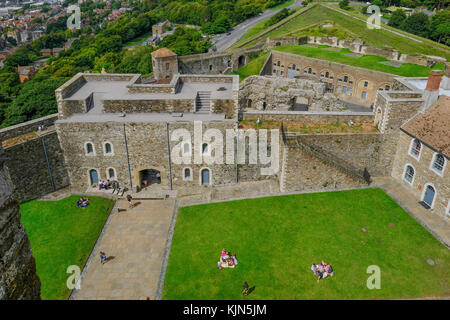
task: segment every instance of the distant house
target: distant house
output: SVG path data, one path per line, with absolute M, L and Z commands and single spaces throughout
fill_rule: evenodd
M 65 48 L 53 48 L 52 53 L 53 56 L 57 57 L 60 52 L 65 50 L 63 49 Z
M 33 66 L 18 66 L 18 72 L 21 84 L 22 83 L 25 83 L 24 82 L 29 80 L 37 71 Z
M 152 26 L 152 36 L 155 37 L 162 39 L 163 34 L 166 32 L 168 27 L 172 25 L 171 24 L 169 20 L 165 20 L 165 21 L 159 23 Z
M 41 49 L 40 51 L 40 55 L 43 56 L 50 56 L 52 54 L 52 50 L 50 49 Z

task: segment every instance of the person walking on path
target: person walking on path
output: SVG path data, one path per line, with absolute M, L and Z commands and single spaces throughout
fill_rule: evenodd
M 107 258 L 105 253 L 102 251 L 100 251 L 100 260 L 102 265 L 106 262 Z
M 132 201 L 132 197 L 129 193 L 126 197 L 127 200 L 129 204 L 129 208 L 132 209 L 133 207 Z
M 247 282 L 245 281 L 243 286 L 244 290 L 243 290 L 242 294 L 248 296 L 248 292 L 249 286 Z

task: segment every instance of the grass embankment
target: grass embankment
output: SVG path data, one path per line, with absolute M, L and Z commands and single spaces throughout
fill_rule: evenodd
M 65 273 L 69 265 L 77 265 L 82 270 L 94 246 L 113 205 L 113 200 L 99 197 L 89 197 L 90 203 L 85 209 L 78 208 L 75 203 L 81 196 L 71 196 L 58 201 L 31 201 L 21 204 L 20 208 L 22 215 L 21 220 L 27 232 L 36 264 L 37 273 L 41 281 L 41 295 L 42 299 L 60 300 L 67 299 L 71 291 L 67 288 L 66 281 L 71 274 Z
M 234 72 L 230 73 L 239 75 L 239 77 L 240 81 L 244 80 L 247 77 L 253 75 L 258 75 L 266 60 L 270 52 L 266 52 L 256 57 L 251 59 L 251 60 L 246 66 L 242 67 Z
M 164 286 L 163 299 L 375 299 L 437 297 L 449 296 L 450 265 L 450 251 L 438 241 L 394 201 L 380 189 L 363 189 L 357 190 L 260 198 L 184 207 L 179 210 Z M 322 260 L 329 262 L 334 268 L 335 276 L 318 282 L 310 270 L 312 262 L 317 263 Z M 238 264 L 234 269 L 216 269 L 222 247 L 237 254 Z M 380 268 L 381 289 L 368 290 L 367 281 L 372 274 L 367 272 L 368 267 L 375 265 Z M 253 291 L 247 298 L 241 294 L 244 281 L 248 282 Z M 435 262 L 434 267 L 426 263 L 429 257 Z
M 355 19 L 355 17 L 368 19 L 364 15 L 360 16 L 347 12 L 348 16 L 319 4 L 315 4 L 311 9 L 301 13 L 291 20 L 278 28 L 262 36 L 262 38 L 298 35 L 300 36 L 304 35 L 303 29 L 312 26 L 332 21 L 334 25 L 363 40 L 365 44 L 375 47 L 380 48 L 387 46 L 394 48 L 402 53 L 409 54 L 414 54 L 419 53 L 429 55 L 440 56 L 450 60 L 450 51 L 444 46 L 427 39 L 424 39 L 387 26 L 383 24 L 382 26 L 396 32 L 401 33 L 420 40 L 424 42 L 417 42 L 385 30 L 379 29 L 368 29 L 366 22 Z M 252 35 L 255 39 L 244 46 L 247 47 L 254 45 L 258 41 L 257 34 L 265 30 L 262 30 L 257 33 Z M 241 40 L 232 47 L 239 47 L 243 40 Z M 242 39 L 251 38 L 244 35 Z M 251 28 L 248 32 L 253 32 Z

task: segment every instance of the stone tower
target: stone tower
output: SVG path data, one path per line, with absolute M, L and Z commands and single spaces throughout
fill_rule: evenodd
M 153 73 L 156 80 L 161 80 L 166 79 L 166 81 L 170 81 L 175 74 L 178 74 L 178 63 L 177 54 L 166 48 L 162 48 L 152 52 L 152 59 Z
M 0 145 L 0 300 L 23 300 L 40 299 L 40 281 L 36 273 L 35 261 L 32 255 L 30 243 L 24 228 L 20 222 L 19 204 L 12 197 L 13 185 L 9 175 L 9 171 L 4 162 L 4 155 L 3 150 Z

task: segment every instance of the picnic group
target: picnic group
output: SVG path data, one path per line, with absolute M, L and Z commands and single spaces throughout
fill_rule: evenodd
M 85 198 L 83 197 L 79 199 L 76 204 L 77 206 L 77 207 L 81 208 L 85 208 L 88 206 L 90 202 L 88 198 Z
M 217 268 L 220 270 L 224 268 L 234 268 L 238 263 L 235 253 L 228 252 L 224 249 L 223 249 L 220 256 L 220 259 L 217 264 Z
M 312 264 L 311 269 L 314 274 L 317 278 L 318 283 L 320 280 L 329 276 L 334 276 L 334 272 L 333 269 L 330 264 L 322 260 L 323 261 L 319 264 Z

